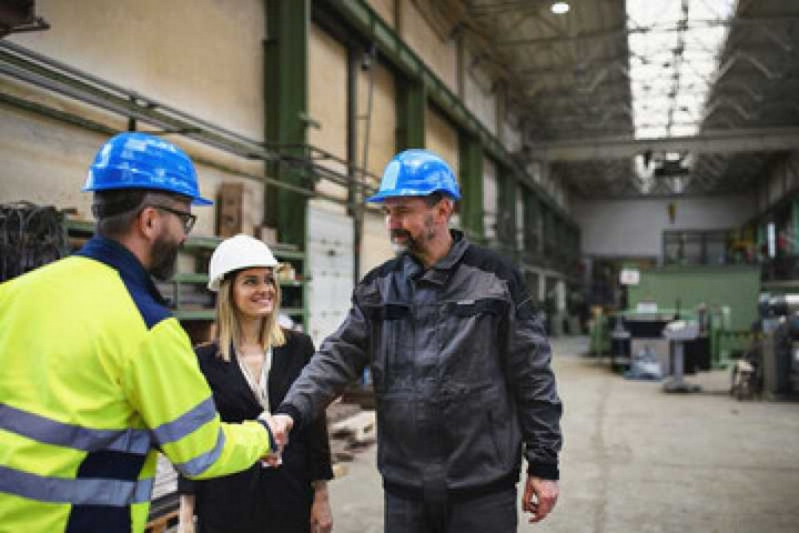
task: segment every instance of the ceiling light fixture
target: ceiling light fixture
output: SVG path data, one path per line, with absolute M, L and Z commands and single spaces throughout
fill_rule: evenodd
M 568 2 L 562 1 L 556 1 L 551 4 L 551 12 L 557 15 L 560 15 L 568 13 L 570 9 Z

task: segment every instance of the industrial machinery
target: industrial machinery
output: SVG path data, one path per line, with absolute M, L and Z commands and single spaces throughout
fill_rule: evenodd
M 763 390 L 767 398 L 782 398 L 799 393 L 799 294 L 786 294 L 762 299 L 760 307 L 763 338 L 762 347 Z
M 698 392 L 702 389 L 697 385 L 690 384 L 684 381 L 685 355 L 685 344 L 689 341 L 693 341 L 697 339 L 699 335 L 699 323 L 695 321 L 676 320 L 667 324 L 663 331 L 663 335 L 670 345 L 670 365 L 672 369 L 671 376 L 664 384 L 663 388 L 665 392 L 672 393 L 687 393 Z

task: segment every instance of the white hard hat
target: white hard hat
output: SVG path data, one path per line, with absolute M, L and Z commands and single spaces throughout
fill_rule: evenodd
M 260 267 L 272 268 L 278 265 L 278 262 L 267 245 L 258 239 L 243 234 L 239 234 L 220 243 L 214 251 L 210 260 L 208 289 L 212 291 L 217 292 L 224 277 L 229 273 L 240 269 Z

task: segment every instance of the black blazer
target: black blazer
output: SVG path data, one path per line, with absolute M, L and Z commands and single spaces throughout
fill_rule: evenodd
M 195 494 L 197 515 L 201 532 L 221 531 L 232 532 L 266 531 L 267 527 L 282 527 L 281 531 L 296 530 L 288 524 L 307 525 L 313 498 L 312 481 L 332 479 L 332 474 L 329 444 L 325 416 L 323 412 L 312 424 L 291 433 L 289 442 L 283 453 L 283 464 L 278 468 L 263 468 L 258 464 L 243 472 L 211 480 L 193 481 L 179 477 L 178 491 L 184 494 Z M 214 343 L 198 347 L 196 351 L 200 367 L 212 390 L 216 407 L 223 421 L 235 423 L 257 418 L 262 409 L 248 385 L 235 359 L 227 362 L 217 357 L 218 345 Z M 269 379 L 269 401 L 273 408 L 278 407 L 291 386 L 315 351 L 312 341 L 306 334 L 285 330 L 286 345 L 273 348 L 273 359 Z

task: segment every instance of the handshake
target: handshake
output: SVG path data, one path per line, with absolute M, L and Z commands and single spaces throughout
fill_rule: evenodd
M 261 459 L 263 467 L 279 467 L 282 463 L 282 453 L 289 440 L 289 434 L 293 426 L 294 421 L 290 416 L 283 414 L 271 415 L 265 410 L 258 418 L 268 425 L 275 442 L 276 449 L 270 449 L 270 453 Z

